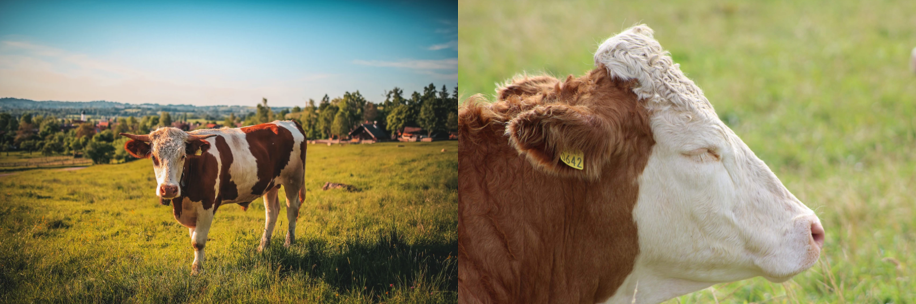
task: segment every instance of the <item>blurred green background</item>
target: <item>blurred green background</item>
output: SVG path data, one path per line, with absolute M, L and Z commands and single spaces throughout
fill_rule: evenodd
M 459 82 L 462 99 L 481 92 L 492 102 L 496 85 L 523 71 L 530 74 L 547 73 L 555 76 L 580 75 L 593 68 L 593 51 L 607 38 L 635 24 L 644 23 L 655 29 L 655 36 L 681 66 L 682 70 L 702 88 L 720 116 L 781 179 L 787 188 L 819 215 L 827 231 L 826 248 L 818 265 L 782 285 L 759 278 L 720 285 L 675 299 L 666 303 L 916 303 L 916 213 L 916 87 L 916 76 L 909 68 L 910 52 L 916 45 L 916 1 L 562 1 L 463 1 L 459 1 Z

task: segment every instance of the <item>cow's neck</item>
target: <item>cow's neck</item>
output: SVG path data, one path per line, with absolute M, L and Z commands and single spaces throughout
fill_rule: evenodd
M 459 244 L 467 265 L 459 265 L 466 276 L 473 277 L 470 272 L 475 272 L 488 279 L 484 283 L 464 282 L 461 288 L 474 289 L 490 295 L 497 301 L 535 302 L 544 300 L 559 303 L 604 301 L 612 295 L 632 271 L 639 250 L 637 230 L 632 214 L 638 195 L 637 177 L 645 166 L 652 139 L 643 139 L 637 146 L 645 155 L 624 155 L 606 166 L 597 182 L 589 182 L 576 178 L 561 178 L 548 175 L 536 169 L 513 148 L 506 144 L 501 125 L 494 124 L 476 134 L 479 143 L 461 143 L 458 160 L 479 166 L 459 166 L 459 174 L 466 183 L 459 186 Z
M 186 161 L 182 176 L 179 184 L 181 188 L 182 197 L 172 201 L 179 201 L 184 198 L 188 198 L 191 202 L 203 204 L 204 211 L 214 207 L 219 201 L 216 197 L 216 191 L 214 187 L 217 180 L 215 173 L 218 164 L 213 156 L 207 153 L 205 153 L 199 156 L 188 157 Z M 173 204 L 173 209 L 177 217 L 181 212 L 181 208 L 180 204 Z

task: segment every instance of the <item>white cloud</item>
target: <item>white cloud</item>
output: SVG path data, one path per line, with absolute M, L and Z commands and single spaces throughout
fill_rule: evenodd
M 456 49 L 457 51 L 457 47 L 458 43 L 457 40 L 455 40 L 442 44 L 437 44 L 431 46 L 427 49 L 433 51 L 445 49 Z

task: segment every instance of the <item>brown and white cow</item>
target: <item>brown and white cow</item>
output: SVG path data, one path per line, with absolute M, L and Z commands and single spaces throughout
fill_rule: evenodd
M 125 149 L 133 156 L 139 158 L 152 158 L 157 181 L 156 194 L 165 206 L 172 202 L 174 216 L 177 221 L 188 228 L 195 253 L 192 268 L 194 275 L 203 269 L 205 243 L 215 212 L 221 205 L 235 203 L 246 209 L 249 203 L 259 197 L 263 197 L 266 216 L 266 225 L 258 250 L 262 250 L 269 245 L 280 207 L 278 197 L 279 188 L 284 185 L 289 223 L 285 245 L 294 243 L 296 221 L 300 205 L 305 200 L 304 176 L 306 153 L 306 139 L 300 124 L 290 121 L 275 121 L 248 127 L 213 129 L 185 132 L 176 128 L 160 128 L 147 135 L 120 134 L 132 139 L 125 144 Z
M 583 76 L 562 81 L 548 76 L 519 76 L 499 88 L 496 103 L 486 103 L 481 96 L 474 97 L 459 110 L 459 303 L 656 303 L 719 283 L 761 276 L 778 283 L 811 267 L 818 260 L 825 233 L 816 215 L 788 191 L 766 165 L 718 117 L 700 89 L 682 73 L 652 35 L 652 30 L 641 24 L 604 41 L 595 55 L 596 68 Z

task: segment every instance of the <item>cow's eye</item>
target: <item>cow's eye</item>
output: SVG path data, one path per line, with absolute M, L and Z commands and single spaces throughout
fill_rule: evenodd
M 185 160 L 186 158 L 185 154 L 184 156 L 183 154 L 181 157 L 181 160 Z
M 153 156 L 151 157 L 155 166 L 159 166 L 159 162 L 157 157 L 155 156 Z
M 684 155 L 693 159 L 700 162 L 716 161 L 720 160 L 720 157 L 714 150 L 706 148 L 699 148 L 701 149 L 696 149 L 683 153 Z

